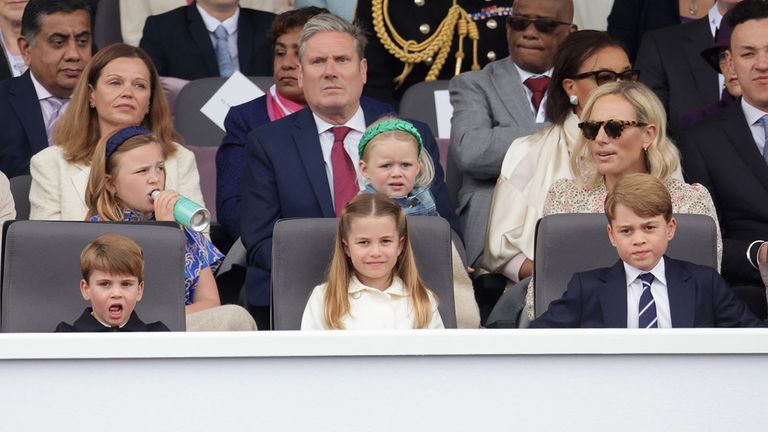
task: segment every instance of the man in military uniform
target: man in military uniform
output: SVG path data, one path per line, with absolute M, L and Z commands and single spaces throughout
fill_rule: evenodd
M 398 42 L 413 40 L 416 44 L 429 45 L 425 50 L 434 49 L 442 43 L 446 44 L 445 60 L 434 78 L 447 80 L 456 75 L 456 53 L 461 51 L 463 55 L 460 72 L 472 70 L 475 55 L 473 37 L 477 35 L 477 70 L 492 61 L 506 57 L 508 52 L 505 34 L 505 19 L 511 12 L 513 0 L 492 1 L 488 0 L 457 0 L 457 4 L 464 12 L 452 11 L 454 0 L 359 0 L 356 13 L 356 21 L 368 32 L 370 42 L 365 53 L 368 60 L 368 81 L 364 89 L 364 95 L 396 105 L 408 87 L 426 79 L 435 61 L 440 61 L 437 54 L 425 57 L 424 61 L 414 64 L 408 74 L 402 77 L 401 82 L 393 83 L 395 79 L 401 76 L 406 65 L 393 54 L 392 50 L 403 51 L 403 44 Z M 474 35 L 470 24 L 459 51 L 460 25 L 457 21 L 471 22 L 478 30 Z M 391 27 L 383 19 L 379 31 L 375 28 L 375 17 L 385 13 L 389 15 Z M 451 20 L 451 14 L 459 15 L 456 21 Z M 435 39 L 433 43 L 423 44 L 431 38 Z M 445 40 L 449 33 L 451 37 L 450 44 Z M 453 22 L 457 23 L 449 28 L 445 26 Z M 385 31 L 384 40 L 381 35 Z

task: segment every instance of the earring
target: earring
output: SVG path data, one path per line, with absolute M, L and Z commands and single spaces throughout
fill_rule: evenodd
M 90 108 L 95 108 L 95 104 L 92 102 L 89 103 Z
M 578 96 L 576 95 L 573 95 L 569 96 L 569 102 L 571 105 L 576 106 L 578 105 Z
M 648 151 L 648 147 L 643 147 L 643 149 L 646 155 L 647 155 Z

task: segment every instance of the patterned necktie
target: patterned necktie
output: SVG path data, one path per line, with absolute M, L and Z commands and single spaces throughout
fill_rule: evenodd
M 68 99 L 63 98 L 59 98 L 54 96 L 51 96 L 45 100 L 49 107 L 50 111 L 48 119 L 46 123 L 46 132 L 48 139 L 49 146 L 53 144 L 52 137 L 53 139 L 53 131 L 55 124 L 59 117 L 67 100 Z
M 536 77 L 537 78 L 532 77 L 525 80 L 524 83 L 532 92 L 531 101 L 533 105 L 534 109 L 534 117 L 536 117 L 538 113 L 540 104 L 543 99 L 550 81 L 550 78 L 546 76 Z
M 658 319 L 655 301 L 651 292 L 651 285 L 655 277 L 650 273 L 645 273 L 638 276 L 642 283 L 643 290 L 639 302 L 639 315 L 638 328 L 658 328 Z
M 764 133 L 763 159 L 767 165 L 768 163 L 768 115 L 765 115 L 759 119 L 757 123 L 760 123 L 763 129 Z
M 344 148 L 344 140 L 351 129 L 345 126 L 339 126 L 331 129 L 334 135 L 334 141 L 331 153 L 331 160 L 333 177 L 334 199 L 336 215 L 340 216 L 343 208 L 353 197 L 359 193 L 359 188 L 356 171 L 352 161 Z
M 215 30 L 214 33 L 216 44 L 215 48 L 220 75 L 222 77 L 229 78 L 234 72 L 234 67 L 232 58 L 228 44 L 228 34 L 223 25 L 219 25 Z

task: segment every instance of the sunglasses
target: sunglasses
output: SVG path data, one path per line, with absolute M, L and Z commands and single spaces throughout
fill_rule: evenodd
M 539 33 L 549 34 L 556 30 L 556 28 L 562 25 L 572 25 L 568 23 L 554 20 L 542 18 L 533 19 L 521 16 L 511 16 L 506 20 L 511 29 L 515 31 L 523 31 L 527 29 L 532 22 Z
M 606 134 L 610 138 L 616 139 L 620 137 L 625 127 L 643 127 L 649 124 L 631 120 L 633 121 L 611 119 L 606 121 L 585 121 L 578 124 L 578 126 L 581 130 L 584 137 L 589 140 L 594 140 L 602 127 Z
M 640 71 L 638 70 L 630 69 L 619 73 L 609 70 L 603 70 L 586 72 L 572 76 L 571 79 L 583 79 L 593 77 L 599 87 L 607 83 L 614 82 L 618 80 L 625 81 L 634 82 L 639 79 Z

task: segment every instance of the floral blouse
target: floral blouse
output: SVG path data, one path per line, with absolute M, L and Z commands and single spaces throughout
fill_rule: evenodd
M 200 233 L 191 230 L 182 226 L 186 238 L 184 272 L 185 280 L 185 304 L 188 305 L 193 303 L 195 291 L 199 280 L 200 272 L 206 268 L 210 267 L 211 271 L 215 273 L 221 263 L 223 256 L 212 243 Z M 124 210 L 124 221 L 155 221 L 153 213 L 147 219 L 139 212 L 128 210 Z M 100 216 L 96 215 L 89 220 L 94 221 L 101 221 Z

